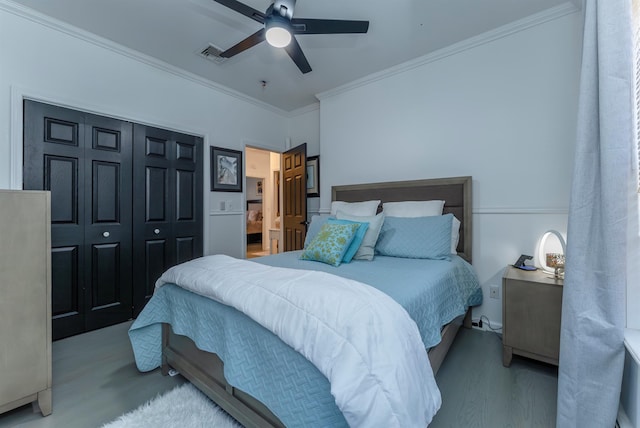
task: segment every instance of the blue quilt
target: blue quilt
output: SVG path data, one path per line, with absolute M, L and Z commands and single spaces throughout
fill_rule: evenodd
M 175 333 L 190 337 L 200 349 L 215 353 L 224 361 L 224 373 L 228 382 L 260 400 L 287 426 L 328 427 L 348 426 L 331 395 L 329 382 L 310 362 L 267 330 L 237 310 L 172 285 L 167 285 L 157 290 L 129 331 L 137 366 L 142 372 L 151 370 L 161 365 L 161 323 L 170 323 Z M 376 256 L 374 261 L 354 261 L 336 268 L 321 263 L 298 260 L 299 252 L 291 252 L 251 260 L 269 265 L 326 271 L 371 285 L 388 294 L 404 307 L 417 324 L 426 348 L 432 347 L 439 342 L 441 326 L 464 313 L 467 307 L 482 303 L 482 293 L 472 267 L 457 256 L 450 261 L 440 261 Z

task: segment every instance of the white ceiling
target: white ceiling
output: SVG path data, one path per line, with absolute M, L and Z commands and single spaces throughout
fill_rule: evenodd
M 309 35 L 297 37 L 313 71 L 304 76 L 284 51 L 262 43 L 220 64 L 205 59 L 197 54 L 210 43 L 224 50 L 260 29 L 260 24 L 211 0 L 14 0 L 18 3 L 204 78 L 286 111 L 291 111 L 316 102 L 315 95 L 369 75 L 546 10 L 570 2 L 562 0 L 298 0 L 293 17 L 309 18 L 370 20 L 368 34 L 344 35 Z M 259 11 L 265 11 L 271 0 L 240 0 Z

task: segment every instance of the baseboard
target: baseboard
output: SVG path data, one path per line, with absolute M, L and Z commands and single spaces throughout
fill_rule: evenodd
M 500 334 L 502 333 L 502 324 L 496 321 L 490 320 L 485 316 L 482 316 L 482 324 L 479 323 L 480 319 L 474 318 L 472 320 L 472 329 L 492 332 Z

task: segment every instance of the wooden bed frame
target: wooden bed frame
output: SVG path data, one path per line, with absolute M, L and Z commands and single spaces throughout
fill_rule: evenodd
M 223 374 L 223 363 L 216 354 L 203 351 L 197 348 L 190 338 L 173 333 L 169 324 L 163 324 L 162 331 L 162 374 L 167 375 L 171 368 L 175 369 L 222 408 L 247 428 L 254 427 L 284 427 L 277 417 L 263 404 L 251 396 L 227 383 Z M 414 200 L 445 200 L 444 213 L 453 213 L 461 221 L 460 238 L 457 253 L 471 264 L 472 235 L 471 192 L 472 181 L 471 177 L 450 178 L 337 186 L 332 187 L 332 199 L 350 202 L 379 199 L 383 202 Z M 457 318 L 442 329 L 442 340 L 437 346 L 428 350 L 428 355 L 435 375 L 442 363 L 461 325 L 471 329 L 471 307 L 466 314 Z

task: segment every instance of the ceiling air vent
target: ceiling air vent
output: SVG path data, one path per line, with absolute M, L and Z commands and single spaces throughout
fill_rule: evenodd
M 223 50 L 211 44 L 208 44 L 207 47 L 199 51 L 199 55 L 204 58 L 213 62 L 220 64 L 228 59 L 220 56 Z

